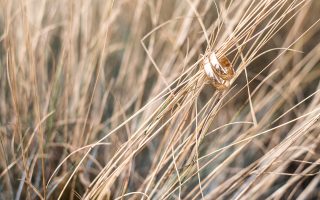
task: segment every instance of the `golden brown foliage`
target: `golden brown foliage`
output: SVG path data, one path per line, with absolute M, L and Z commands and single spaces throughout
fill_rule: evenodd
M 213 199 L 320 199 L 319 119 L 320 113 L 320 50 L 319 1 L 313 0 L 149 0 L 86 1 L 79 0 L 37 1 L 33 0 L 0 0 L 0 156 L 0 199 Z M 214 51 L 222 66 L 212 65 L 215 78 L 209 78 L 202 66 Z

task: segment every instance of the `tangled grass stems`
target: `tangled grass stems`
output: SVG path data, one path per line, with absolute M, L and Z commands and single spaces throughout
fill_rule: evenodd
M 0 159 L 0 199 L 282 199 L 315 199 L 320 197 L 316 192 L 319 188 L 319 130 L 318 119 L 320 114 L 319 75 L 319 2 L 315 0 L 256 0 L 223 0 L 211 1 L 197 0 L 175 1 L 161 0 L 157 1 L 127 0 L 103 2 L 99 0 L 85 1 L 42 1 L 2 0 L 0 4 L 0 69 L 0 154 L 5 159 Z M 216 55 L 214 75 L 225 87 L 217 89 L 203 67 L 204 62 L 210 63 L 211 55 Z M 221 61 L 223 57 L 230 61 L 225 69 Z

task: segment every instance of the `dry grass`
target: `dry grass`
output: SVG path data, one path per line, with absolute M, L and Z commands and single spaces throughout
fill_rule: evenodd
M 0 0 L 0 156 L 0 199 L 320 199 L 320 128 L 318 120 L 320 116 L 320 34 L 319 15 L 320 3 L 316 0 L 211 0 L 150 0 L 86 1 L 80 0 L 38 1 L 34 0 Z M 236 75 L 228 82 L 229 87 L 222 91 L 217 90 L 207 77 L 202 67 L 202 61 L 214 51 L 218 57 L 227 56 L 235 69 Z

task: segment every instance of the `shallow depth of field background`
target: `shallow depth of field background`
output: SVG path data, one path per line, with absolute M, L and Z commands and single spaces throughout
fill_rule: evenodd
M 316 0 L 125 0 L 0 0 L 0 199 L 320 199 L 320 128 L 319 124 L 320 108 L 320 30 L 319 19 L 320 1 Z M 219 91 L 209 83 L 200 63 L 211 51 L 227 56 L 237 73 L 226 90 Z

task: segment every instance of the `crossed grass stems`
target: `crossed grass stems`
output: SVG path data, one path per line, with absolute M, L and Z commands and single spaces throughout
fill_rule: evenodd
M 143 38 L 141 43 L 165 88 L 130 117 L 126 117 L 124 111 L 118 111 L 127 119 L 96 142 L 78 148 L 63 159 L 51 176 L 43 187 L 44 195 L 27 180 L 27 184 L 42 200 L 47 194 L 51 194 L 56 190 L 58 185 L 63 183 L 59 199 L 78 175 L 80 168 L 87 159 L 94 160 L 91 151 L 98 146 L 108 146 L 113 144 L 105 141 L 125 127 L 126 131 L 133 121 L 137 128 L 117 150 L 101 169 L 96 177 L 87 187 L 83 196 L 86 199 L 103 198 L 113 192 L 121 198 L 139 195 L 146 198 L 165 199 L 172 197 L 189 199 L 200 197 L 217 197 L 229 194 L 236 198 L 247 197 L 255 193 L 249 189 L 259 178 L 266 182 L 265 174 L 272 173 L 275 166 L 279 165 L 279 158 L 290 147 L 311 129 L 311 131 L 319 116 L 317 105 L 300 116 L 288 121 L 282 121 L 289 113 L 309 99 L 318 96 L 318 90 L 292 107 L 275 119 L 271 119 L 276 110 L 284 103 L 278 93 L 270 94 L 266 85 L 271 77 L 283 69 L 290 60 L 294 60 L 299 51 L 290 49 L 301 40 L 309 41 L 303 37 L 308 33 L 312 33 L 317 21 L 296 38 L 288 34 L 287 40 L 283 42 L 284 48 L 275 48 L 267 50 L 262 50 L 279 31 L 293 20 L 296 27 L 303 23 L 298 17 L 304 18 L 310 7 L 309 1 L 263 1 L 259 2 L 249 1 L 232 1 L 228 6 L 218 9 L 218 20 L 205 30 L 202 17 L 197 11 L 196 6 L 201 1 L 189 2 L 190 8 L 190 13 L 194 14 L 202 27 L 203 35 L 200 39 L 208 45 L 206 51 L 193 66 L 187 67 L 172 80 L 168 81 L 161 71 L 154 59 L 151 51 L 143 41 L 148 37 L 153 37 L 153 33 L 170 23 L 171 21 L 158 26 Z M 231 178 L 222 183 L 214 189 L 210 190 L 211 184 L 248 145 L 254 143 L 257 137 L 264 136 L 283 127 L 292 124 L 297 126 L 292 132 L 280 145 L 272 149 Z M 233 75 L 221 79 L 229 84 L 218 85 L 214 83 L 213 88 L 209 88 L 210 98 L 202 105 L 199 99 L 212 83 L 208 79 L 202 68 L 202 61 L 213 52 L 221 59 L 225 56 L 229 58 L 235 70 Z M 151 145 L 156 145 L 158 149 L 154 150 L 154 159 L 149 165 L 149 173 L 133 193 L 128 181 L 136 174 L 122 176 L 133 168 L 132 163 L 146 148 L 152 149 Z M 225 125 L 211 129 L 219 117 L 223 117 L 228 105 L 245 89 L 249 96 L 235 115 Z M 314 51 L 310 51 L 301 62 L 297 63 L 279 84 L 278 88 L 288 83 L 288 78 L 295 80 L 293 84 L 300 83 L 304 76 L 294 75 L 303 65 L 310 66 L 303 68 L 306 74 L 312 66 L 307 59 L 315 57 L 319 44 Z M 247 69 L 256 60 L 271 52 L 278 52 L 277 56 L 273 59 L 249 81 Z M 58 180 L 53 181 L 59 170 L 71 157 L 84 151 L 83 156 L 78 156 L 75 167 Z M 266 76 L 252 92 L 248 86 L 263 73 L 270 68 L 275 70 Z M 244 73 L 246 84 L 240 88 L 237 87 L 237 78 Z M 316 162 L 300 174 L 305 176 L 312 175 L 312 167 L 318 166 Z M 259 100 L 265 95 L 264 101 L 254 104 L 252 96 Z M 284 61 L 281 56 L 288 52 L 293 53 Z M 264 110 L 269 101 L 273 105 L 268 112 Z M 50 116 L 52 112 L 39 121 L 39 126 Z M 286 95 L 294 94 L 293 89 L 289 87 Z M 22 158 L 30 147 L 30 142 L 23 152 Z M 120 184 L 120 189 L 112 187 L 115 182 Z M 257 114 L 264 111 L 265 116 L 257 118 Z M 36 128 L 32 135 L 40 133 L 41 129 Z M 210 145 L 206 139 L 215 136 Z M 85 125 L 88 119 L 89 110 L 85 117 Z M 93 104 L 93 93 L 89 103 Z M 295 159 L 296 162 L 308 162 Z M 44 141 L 39 140 L 41 147 Z M 256 188 L 262 187 L 257 184 Z M 82 136 L 86 127 L 84 126 Z M 6 174 L 6 169 L 2 174 Z M 226 193 L 221 193 L 219 189 Z

